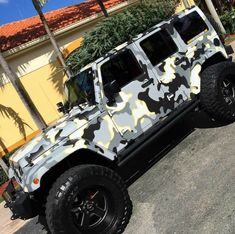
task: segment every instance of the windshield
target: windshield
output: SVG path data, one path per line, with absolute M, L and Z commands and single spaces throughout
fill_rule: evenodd
M 86 102 L 90 103 L 94 103 L 95 97 L 94 92 L 93 75 L 92 70 L 93 69 L 89 68 L 68 80 L 65 84 L 65 92 L 66 100 L 64 101 L 68 102 L 69 106 L 72 107 Z

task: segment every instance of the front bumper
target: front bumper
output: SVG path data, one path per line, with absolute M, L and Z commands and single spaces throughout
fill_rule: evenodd
M 2 196 L 6 203 L 4 208 L 8 208 L 11 210 L 13 215 L 12 215 L 11 219 L 13 220 L 18 218 L 23 219 L 28 219 L 33 217 L 37 215 L 37 210 L 35 202 L 32 198 L 31 200 L 29 193 L 26 193 L 20 188 L 15 189 L 15 188 L 12 181 L 10 181 L 6 189 L 3 193 Z

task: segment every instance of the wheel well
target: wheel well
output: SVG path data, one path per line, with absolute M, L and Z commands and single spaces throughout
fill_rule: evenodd
M 203 71 L 210 66 L 216 64 L 220 62 L 226 61 L 227 60 L 221 53 L 217 53 L 215 54 L 204 62 L 202 65 L 201 73 Z
M 46 174 L 45 173 L 41 179 L 40 188 L 34 192 L 35 198 L 40 204 L 40 206 L 44 206 L 48 194 L 50 189 L 57 178 L 61 175 L 67 170 L 75 166 L 85 164 L 94 164 L 108 167 L 114 170 L 117 166 L 115 162 L 100 155 L 90 150 L 84 149 L 75 152 L 68 156 L 60 162 L 53 166 Z

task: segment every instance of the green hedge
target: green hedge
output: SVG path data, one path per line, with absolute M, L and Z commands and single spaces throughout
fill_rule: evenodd
M 0 186 L 5 183 L 8 179 L 8 178 L 4 171 L 3 171 L 1 167 L 0 168 Z M 6 162 L 8 165 L 9 167 L 8 161 L 10 157 L 18 148 L 10 152 L 4 156 L 7 162 Z
M 234 34 L 235 32 L 235 9 L 234 9 L 231 11 L 227 12 L 221 16 L 221 20 L 224 26 L 227 33 L 230 34 Z
M 8 179 L 7 175 L 5 173 L 0 166 L 0 186 L 5 183 Z
M 109 17 L 98 23 L 96 27 L 91 31 L 85 34 L 83 43 L 80 48 L 74 51 L 68 58 L 66 62 L 68 66 L 73 72 L 75 74 L 85 65 L 104 55 L 109 51 L 126 41 L 131 40 L 135 36 L 161 21 L 167 18 L 173 14 L 176 6 L 179 1 L 177 0 L 171 0 L 167 1 L 163 0 L 157 0 L 153 1 L 147 0 L 142 4 L 137 6 L 131 7 L 118 14 Z

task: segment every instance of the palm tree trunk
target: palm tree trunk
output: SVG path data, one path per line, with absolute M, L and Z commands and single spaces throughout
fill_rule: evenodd
M 63 56 L 55 39 L 53 34 L 50 29 L 48 25 L 45 17 L 41 9 L 41 5 L 40 7 L 38 0 L 32 0 L 34 6 L 36 10 L 47 33 L 51 42 L 58 57 L 60 61 L 60 62 L 65 70 L 66 73 L 68 77 L 71 77 L 71 74 L 67 67 Z
M 217 13 L 213 3 L 212 0 L 205 0 L 207 6 L 209 11 L 210 11 L 210 13 L 218 25 L 219 25 L 221 32 L 225 34 L 226 32 L 226 31 Z
M 189 8 L 190 6 L 189 2 L 187 1 L 189 0 L 183 0 L 183 5 L 184 3 L 185 8 Z
M 2 66 L 3 70 L 6 74 L 10 80 L 12 84 L 20 98 L 26 108 L 39 129 L 41 130 L 47 126 L 45 122 L 35 106 L 26 90 L 25 89 L 20 80 L 12 70 L 6 61 L 1 52 L 0 53 L 0 65 Z
M 220 0 L 215 0 L 213 1 L 215 6 L 217 9 L 219 14 L 222 14 L 223 10 L 222 7 L 223 9 L 222 4 Z
M 8 167 L 5 162 L 4 162 L 2 158 L 0 158 L 0 166 L 6 174 L 7 176 L 8 177 L 9 177 L 8 172 Z
M 105 7 L 102 0 L 96 0 L 100 7 L 105 17 L 108 17 L 109 16 Z

